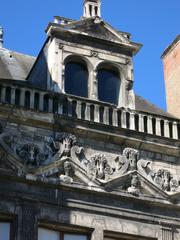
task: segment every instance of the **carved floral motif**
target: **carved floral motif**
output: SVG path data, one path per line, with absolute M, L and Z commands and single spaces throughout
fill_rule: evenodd
M 91 158 L 91 159 L 87 166 L 88 170 L 88 175 L 93 177 L 94 178 L 100 179 L 103 180 L 107 180 L 109 176 L 110 175 L 114 172 L 108 163 L 105 155 L 103 154 L 94 154 Z
M 71 150 L 72 146 L 76 143 L 76 137 L 74 135 L 66 133 L 63 133 L 61 134 L 57 137 L 55 141 L 53 141 L 53 145 L 56 150 L 58 150 L 59 156 L 59 158 L 64 157 L 62 156 L 69 157 L 71 156 Z

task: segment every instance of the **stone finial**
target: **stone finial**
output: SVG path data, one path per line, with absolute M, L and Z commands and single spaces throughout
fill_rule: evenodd
M 4 34 L 3 27 L 0 26 L 0 48 L 3 48 L 3 41 L 4 43 L 3 38 Z
M 86 18 L 95 17 L 101 17 L 101 0 L 84 0 L 84 12 L 83 16 Z

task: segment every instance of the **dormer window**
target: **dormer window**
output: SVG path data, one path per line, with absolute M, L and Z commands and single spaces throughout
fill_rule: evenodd
M 106 65 L 108 66 L 103 66 L 98 69 L 97 77 L 98 81 L 98 98 L 100 101 L 107 102 L 118 105 L 119 104 L 120 86 L 121 82 L 120 78 L 120 74 L 118 70 L 112 66 L 110 66 Z
M 85 62 L 81 59 L 75 58 L 73 58 L 65 64 L 65 91 L 66 93 L 78 96 L 84 97 L 88 97 L 88 78 L 89 76 L 87 66 Z

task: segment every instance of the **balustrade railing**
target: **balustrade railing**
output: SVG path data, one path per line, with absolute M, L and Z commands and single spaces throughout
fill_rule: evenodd
M 64 94 L 58 93 L 47 92 L 32 88 L 28 86 L 26 87 L 19 85 L 12 85 L 4 83 L 0 83 L 0 103 L 5 104 L 9 104 L 34 110 L 36 111 L 52 113 L 60 115 L 64 115 L 68 117 L 80 119 L 88 121 L 112 126 L 139 132 L 174 139 L 180 139 L 180 121 L 177 119 L 169 118 L 162 116 L 139 111 L 121 108 L 117 108 L 113 105 L 91 100 Z

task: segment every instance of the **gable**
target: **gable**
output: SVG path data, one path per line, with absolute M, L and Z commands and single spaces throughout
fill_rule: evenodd
M 89 20 L 81 21 L 73 26 L 73 25 L 68 27 L 69 29 L 78 31 L 79 32 L 83 34 L 87 34 L 89 36 L 96 38 L 103 39 L 108 41 L 121 43 L 125 42 L 127 43 L 130 41 L 124 37 L 119 33 L 110 27 L 101 20 L 99 19 L 87 19 Z

